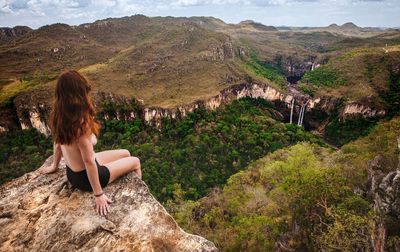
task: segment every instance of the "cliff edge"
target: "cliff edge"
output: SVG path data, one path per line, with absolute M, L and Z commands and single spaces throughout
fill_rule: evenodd
M 53 174 L 45 175 L 39 174 L 37 170 L 24 175 L 0 186 L 0 229 L 2 234 L 0 238 L 0 251 L 146 251 L 218 251 L 214 244 L 200 236 L 189 234 L 182 230 L 164 208 L 150 193 L 146 184 L 132 173 L 122 177 L 105 188 L 106 195 L 115 202 L 111 204 L 111 212 L 105 217 L 98 216 L 94 209 L 94 199 L 91 193 L 83 192 L 71 187 L 67 180 L 65 173 L 65 163 L 61 160 L 59 171 Z M 52 162 L 52 156 L 45 161 L 44 165 Z

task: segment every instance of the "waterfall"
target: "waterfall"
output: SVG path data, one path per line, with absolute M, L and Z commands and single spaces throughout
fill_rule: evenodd
M 308 101 L 302 105 L 300 111 L 298 121 L 298 126 L 302 126 L 303 124 L 304 117 L 305 111 Z
M 301 117 L 300 126 L 304 125 L 303 124 L 303 121 L 305 112 L 305 108 L 306 104 L 304 104 L 303 107 L 303 111 Z
M 290 120 L 290 124 L 292 124 L 293 120 L 293 115 L 294 103 L 295 101 L 294 96 L 291 102 L 291 107 Z
M 297 125 L 300 126 L 301 126 L 302 115 L 303 113 L 304 107 L 304 103 L 301 107 L 299 114 L 298 121 Z

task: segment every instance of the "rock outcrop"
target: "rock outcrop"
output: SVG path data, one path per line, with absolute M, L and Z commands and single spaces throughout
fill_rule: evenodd
M 22 36 L 31 31 L 32 29 L 26 26 L 16 26 L 12 28 L 6 27 L 0 27 L 0 41 L 3 42 L 7 42 L 11 40 Z
M 360 116 L 365 117 L 370 117 L 381 116 L 379 117 L 385 116 L 386 112 L 384 109 L 375 108 L 369 107 L 371 106 L 366 106 L 362 104 L 354 103 L 347 103 L 342 114 L 346 117 L 350 117 L 354 116 L 356 117 Z
M 400 223 L 400 154 L 399 157 L 398 167 L 392 167 L 388 161 L 380 155 L 379 155 L 368 162 L 367 168 L 369 181 L 367 189 L 367 192 L 373 200 L 373 207 L 375 214 L 373 230 L 373 234 L 371 238 L 373 250 L 378 252 L 391 251 L 400 251 L 400 242 L 394 242 L 388 246 L 387 243 L 388 238 L 392 236 L 398 236 L 400 229 L 398 224 Z M 398 148 L 400 151 L 400 137 L 398 137 Z
M 287 92 L 283 92 L 269 85 L 257 82 L 252 83 L 244 83 L 230 86 L 224 89 L 217 95 L 205 100 L 198 100 L 191 103 L 172 108 L 152 107 L 144 106 L 136 99 L 110 93 L 96 92 L 91 95 L 99 112 L 106 120 L 113 119 L 130 121 L 136 119 L 141 119 L 147 124 L 158 128 L 161 126 L 162 118 L 177 119 L 181 119 L 194 110 L 200 108 L 210 111 L 218 108 L 222 105 L 231 103 L 234 100 L 245 97 L 260 98 L 264 99 L 272 103 L 277 111 L 282 114 L 285 122 L 289 122 L 291 112 L 292 100 L 295 98 L 293 120 L 297 121 L 303 105 L 305 110 L 304 123 L 307 129 L 317 129 L 325 119 L 331 115 L 340 101 L 332 97 L 317 97 L 313 98 L 296 90 L 291 89 Z M 46 135 L 50 135 L 50 129 L 46 123 L 50 112 L 50 103 L 46 104 L 40 101 L 49 100 L 52 94 L 49 92 L 43 92 L 33 96 L 29 93 L 22 94 L 15 98 L 14 103 L 18 116 L 21 129 L 30 128 L 35 128 L 40 132 Z M 372 108 L 365 105 L 353 102 L 343 107 L 339 114 L 344 118 L 361 116 L 366 117 L 384 116 L 385 110 Z M 0 121 L 0 125 L 6 131 L 11 126 L 3 125 Z M 103 104 L 109 102 L 110 106 L 104 111 Z
M 80 191 L 71 187 L 65 176 L 65 168 L 63 160 L 60 165 L 60 170 L 54 174 L 42 175 L 35 171 L 26 174 L 5 184 L 0 187 L 0 228 L 2 232 L 0 239 L 0 251 L 218 251 L 213 243 L 199 236 L 186 233 L 177 224 L 164 208 L 150 193 L 147 185 L 133 173 L 122 177 L 105 188 L 105 192 L 114 202 L 111 206 L 111 212 L 105 217 L 97 215 L 94 210 L 94 199 L 91 193 Z M 45 161 L 44 165 L 52 163 L 52 156 Z

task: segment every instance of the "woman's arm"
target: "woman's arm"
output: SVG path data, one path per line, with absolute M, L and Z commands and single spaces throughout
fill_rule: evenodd
M 54 151 L 53 152 L 54 157 L 53 162 L 53 169 L 56 170 L 58 169 L 59 165 L 62 155 L 61 144 L 59 143 L 56 144 L 54 141 L 53 148 Z
M 90 136 L 84 135 L 79 138 L 79 139 L 77 143 L 82 157 L 82 159 L 85 165 L 89 181 L 92 187 L 93 191 L 95 195 L 102 193 L 102 190 L 99 178 L 99 176 L 97 168 L 95 161 L 95 157 L 94 153 L 93 146 L 90 140 Z
M 96 198 L 96 212 L 101 215 L 105 215 L 110 211 L 108 203 L 112 203 L 112 201 L 104 194 L 100 183 L 98 171 L 95 161 L 95 155 L 92 144 L 90 136 L 84 135 L 79 138 L 78 143 L 78 147 L 81 153 L 82 158 L 84 163 L 86 167 L 86 170 L 88 177 L 90 183 L 94 194 Z
M 61 146 L 58 142 L 57 145 L 54 141 L 53 146 L 53 161 L 52 165 L 48 166 L 45 166 L 40 169 L 39 168 L 39 172 L 43 174 L 52 173 L 56 172 L 58 170 L 59 164 L 60 161 L 62 156 Z

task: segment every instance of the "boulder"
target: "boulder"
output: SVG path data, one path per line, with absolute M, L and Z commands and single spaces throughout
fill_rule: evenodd
M 146 184 L 133 173 L 128 174 L 118 179 L 104 189 L 107 196 L 114 201 L 111 205 L 111 211 L 106 217 L 99 216 L 95 211 L 95 204 L 93 195 L 89 192 L 83 192 L 71 186 L 66 177 L 65 162 L 61 159 L 60 168 L 57 173 L 42 175 L 36 170 L 4 184 L 0 186 L 0 227 L 1 231 L 0 242 L 0 251 L 218 251 L 213 243 L 200 236 L 189 234 L 180 228 L 176 222 L 160 203 L 152 196 Z M 43 165 L 50 164 L 53 157 L 49 157 Z

